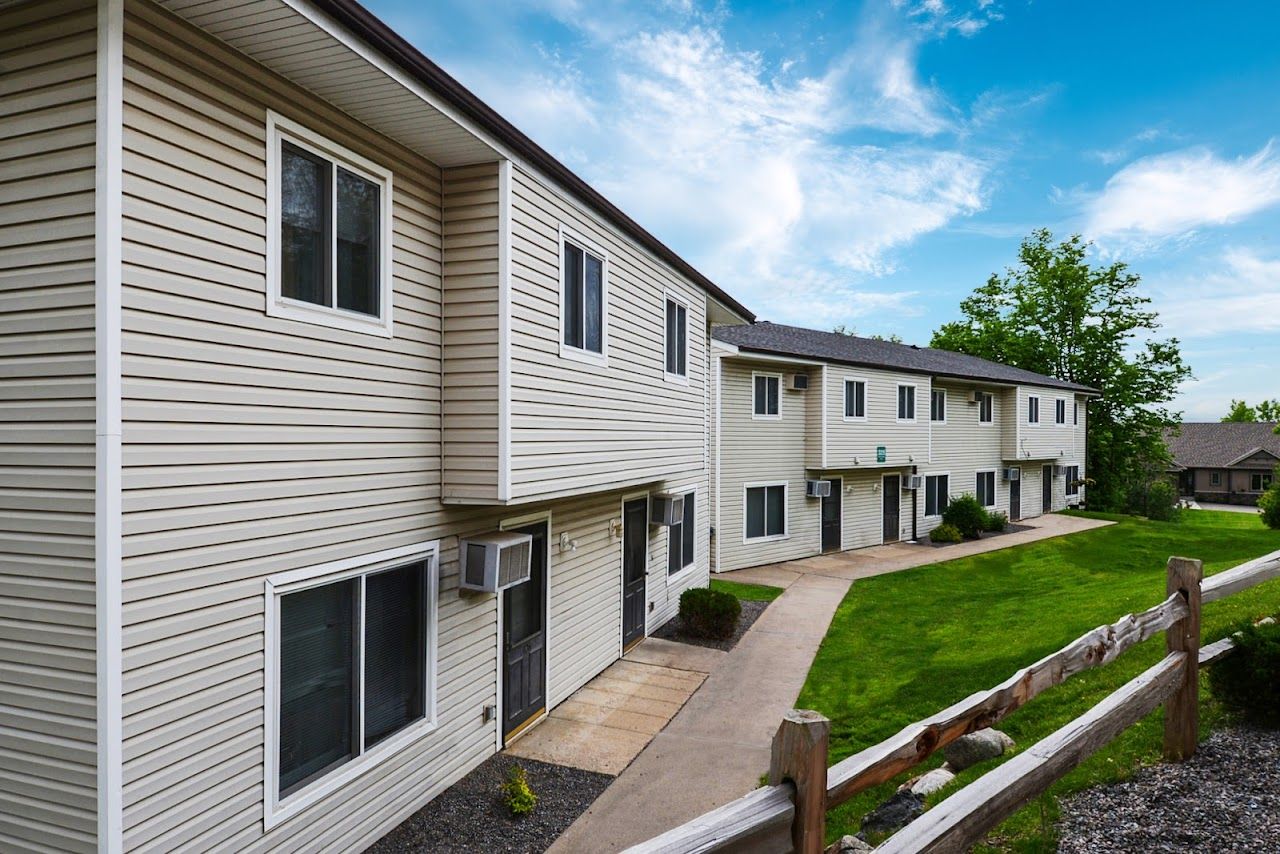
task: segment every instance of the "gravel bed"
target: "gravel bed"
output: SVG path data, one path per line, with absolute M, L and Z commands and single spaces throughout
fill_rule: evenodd
M 506 854 L 541 854 L 592 804 L 614 778 L 609 775 L 495 754 L 368 849 L 369 854 L 399 854 L 407 852 L 502 852 Z M 504 804 L 501 787 L 512 764 L 524 766 L 531 789 L 539 797 L 534 812 L 521 818 L 513 818 Z
M 1013 524 L 1007 524 L 1003 530 L 999 532 L 981 532 L 978 539 L 983 540 L 1023 531 L 1032 530 L 1032 526 Z M 953 545 L 957 545 L 960 543 L 940 542 L 933 542 L 930 536 L 926 535 L 923 539 L 924 543 L 936 548 L 942 548 Z M 967 539 L 960 542 L 972 542 Z
M 1241 726 L 1217 731 L 1201 745 L 1195 756 L 1183 763 L 1162 764 L 1139 770 L 1129 781 L 1089 789 L 1063 801 L 1058 854 L 1180 852 L 1280 852 L 1280 732 Z
M 727 640 L 713 640 L 687 633 L 679 616 L 674 617 L 651 635 L 654 637 L 727 651 L 731 650 L 745 634 L 767 607 L 770 602 L 762 601 L 740 600 L 741 612 L 735 634 Z

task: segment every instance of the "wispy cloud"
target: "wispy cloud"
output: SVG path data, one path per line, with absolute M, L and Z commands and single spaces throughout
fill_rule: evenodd
M 1183 339 L 1203 338 L 1227 334 L 1280 333 L 1280 259 L 1263 257 L 1252 249 L 1231 247 L 1202 274 L 1169 282 L 1156 282 L 1153 287 L 1162 322 L 1171 333 Z

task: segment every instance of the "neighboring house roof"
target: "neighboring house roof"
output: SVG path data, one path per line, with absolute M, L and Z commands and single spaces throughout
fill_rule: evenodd
M 755 315 L 623 212 L 596 190 L 429 59 L 355 0 L 312 0 L 315 4 L 441 97 L 479 126 L 583 200 L 619 228 L 709 293 L 731 310 L 746 319 L 754 321 Z
M 1272 422 L 1207 422 L 1188 422 L 1166 432 L 1165 440 L 1176 465 L 1181 468 L 1230 468 L 1260 451 L 1280 459 L 1280 436 L 1274 433 L 1276 424 Z
M 1006 384 L 1031 385 L 1098 395 L 1097 389 L 964 354 L 949 351 L 765 322 L 759 322 L 751 325 L 715 327 L 713 338 L 737 346 L 739 350 L 787 356 L 860 366 L 888 368 L 937 376 L 982 380 Z

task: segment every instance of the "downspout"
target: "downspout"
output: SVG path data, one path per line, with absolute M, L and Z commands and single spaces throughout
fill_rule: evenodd
M 918 489 L 912 489 L 912 542 L 918 542 Z M 914 465 L 911 468 L 912 475 L 918 474 L 918 467 Z

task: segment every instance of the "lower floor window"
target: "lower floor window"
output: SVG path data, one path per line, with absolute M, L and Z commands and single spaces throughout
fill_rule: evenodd
M 995 471 L 979 472 L 976 475 L 975 495 L 980 505 L 984 507 L 993 507 L 996 503 Z
M 427 682 L 430 607 L 429 560 L 422 561 L 289 591 L 278 596 L 278 795 L 283 798 L 427 715 L 430 686 Z
M 1079 494 L 1080 478 L 1080 470 L 1079 466 L 1068 466 L 1065 470 L 1065 494 L 1068 496 L 1075 496 Z
M 930 517 L 940 516 L 948 505 L 949 497 L 949 475 L 930 475 L 925 477 L 925 516 Z
M 1262 492 L 1269 488 L 1273 480 L 1273 475 L 1269 473 L 1253 473 L 1251 476 L 1251 491 L 1258 492 Z
M 751 487 L 746 490 L 746 539 L 752 539 L 781 536 L 786 534 L 786 486 L 781 484 L 755 487 Z
M 674 574 L 694 563 L 695 558 L 696 532 L 696 509 L 695 505 L 696 493 L 690 492 L 684 496 L 682 521 L 669 527 L 668 542 L 668 573 Z

